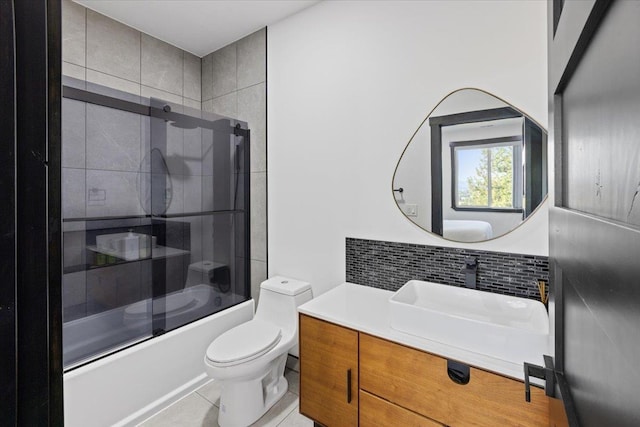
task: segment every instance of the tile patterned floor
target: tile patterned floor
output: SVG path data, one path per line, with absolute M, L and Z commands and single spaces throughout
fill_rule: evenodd
M 212 380 L 197 390 L 159 412 L 150 418 L 138 425 L 138 427 L 205 427 L 218 427 L 217 420 L 218 416 L 220 392 L 219 385 Z M 299 373 L 286 368 L 285 375 L 289 383 L 289 390 L 265 415 L 252 425 L 258 427 L 313 427 L 313 422 L 299 413 Z

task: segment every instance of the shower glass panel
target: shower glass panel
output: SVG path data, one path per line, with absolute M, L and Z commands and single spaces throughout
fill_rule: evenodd
M 63 223 L 64 227 L 63 328 L 63 356 L 66 370 L 161 334 L 249 299 L 248 240 L 249 190 L 248 186 L 249 134 L 245 123 L 154 99 L 145 98 L 72 79 L 65 79 L 63 93 Z

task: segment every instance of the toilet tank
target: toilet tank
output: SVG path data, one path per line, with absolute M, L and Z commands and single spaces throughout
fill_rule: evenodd
M 185 284 L 185 288 L 204 284 L 211 285 L 217 271 L 229 270 L 229 266 L 218 262 L 206 260 L 202 260 L 202 261 L 191 263 L 188 267 L 187 279 Z M 219 290 L 225 292 L 223 288 Z M 228 283 L 226 283 L 228 291 Z
M 260 297 L 255 316 L 255 318 L 267 321 L 281 327 L 284 333 L 291 331 L 295 333 L 297 338 L 298 319 L 297 307 L 302 304 L 312 299 L 312 293 L 310 283 L 280 276 L 275 276 L 263 282 L 260 287 Z M 291 353 L 297 356 L 297 344 Z
M 312 288 L 308 282 L 281 276 L 275 276 L 262 282 L 259 289 L 263 290 L 266 289 L 287 296 L 294 296 L 299 295 Z

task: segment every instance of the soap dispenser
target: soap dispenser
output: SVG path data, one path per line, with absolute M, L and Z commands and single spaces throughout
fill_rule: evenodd
M 139 255 L 140 244 L 139 240 L 139 236 L 133 233 L 133 230 L 129 230 L 128 234 L 124 238 L 124 259 L 128 261 L 135 260 L 139 259 L 140 253 Z

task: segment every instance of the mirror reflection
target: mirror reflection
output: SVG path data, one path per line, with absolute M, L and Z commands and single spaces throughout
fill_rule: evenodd
M 546 132 L 538 124 L 517 108 L 482 90 L 466 88 L 458 90 L 445 97 L 422 123 L 407 145 L 398 163 L 393 179 L 393 194 L 398 207 L 409 220 L 426 230 L 450 240 L 465 242 L 479 242 L 495 238 L 510 232 L 528 218 L 545 199 L 547 192 L 547 155 Z

